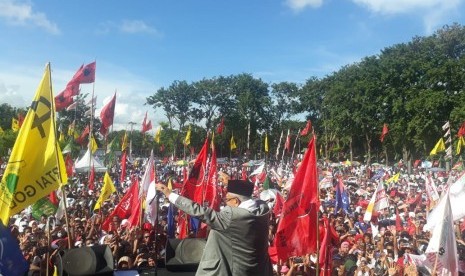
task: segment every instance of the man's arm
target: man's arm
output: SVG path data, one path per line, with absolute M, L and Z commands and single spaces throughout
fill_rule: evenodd
M 218 230 L 223 230 L 229 227 L 231 220 L 232 216 L 232 212 L 230 207 L 225 207 L 221 212 L 217 212 L 210 208 L 202 206 L 199 204 L 189 199 L 171 192 L 165 185 L 161 184 L 156 184 L 156 189 L 164 194 L 175 206 L 183 211 L 189 215 L 197 217 L 207 224 L 213 229 Z

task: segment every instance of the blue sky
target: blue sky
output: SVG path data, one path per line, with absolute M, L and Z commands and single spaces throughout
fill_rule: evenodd
M 155 128 L 164 119 L 161 113 L 143 105 L 147 96 L 154 94 L 158 88 L 169 85 L 176 80 L 194 81 L 215 76 L 248 73 L 269 83 L 288 81 L 302 84 L 311 76 L 324 77 L 344 65 L 355 62 L 366 56 L 379 53 L 382 49 L 397 43 L 408 42 L 415 36 L 429 35 L 441 26 L 455 22 L 465 25 L 465 0 L 279 0 L 257 1 L 244 0 L 228 1 L 153 1 L 149 0 L 129 1 L 102 0 L 98 1 L 0 0 L 0 102 L 23 107 L 29 104 L 42 75 L 45 63 L 51 61 L 54 93 L 60 92 L 81 64 L 97 61 L 96 85 L 82 85 L 82 91 L 90 93 L 94 87 L 97 98 L 97 113 L 117 89 L 115 129 L 127 128 L 129 120 L 140 123 L 147 109 Z

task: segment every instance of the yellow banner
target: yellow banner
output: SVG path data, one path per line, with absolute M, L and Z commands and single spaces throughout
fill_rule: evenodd
M 48 64 L 30 107 L 18 135 L 3 176 L 0 187 L 0 218 L 6 226 L 10 216 L 18 213 L 22 210 L 40 199 L 59 187 L 61 183 L 67 183 L 67 177 L 63 157 L 56 138 L 55 110 L 54 99 L 51 87 L 50 65 Z

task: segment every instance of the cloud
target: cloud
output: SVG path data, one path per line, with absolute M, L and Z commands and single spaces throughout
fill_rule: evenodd
M 132 33 L 130 34 L 137 33 L 158 34 L 158 32 L 155 28 L 151 27 L 144 22 L 140 20 L 123 20 L 122 24 L 120 26 L 120 31 L 124 33 Z
M 52 34 L 59 34 L 60 30 L 56 24 L 50 21 L 44 13 L 33 11 L 32 5 L 28 3 L 19 3 L 19 1 L 11 0 L 0 0 L 0 19 L 5 20 L 8 24 L 15 25 L 26 26 L 31 25 L 39 27 L 43 29 Z
M 431 33 L 436 28 L 441 26 L 442 24 L 450 22 L 451 15 L 458 12 L 458 7 L 462 4 L 463 0 L 352 0 L 354 3 L 364 7 L 374 13 L 385 15 L 410 14 L 421 15 L 424 23 L 426 33 Z
M 107 34 L 113 31 L 118 31 L 122 33 L 131 34 L 143 34 L 158 35 L 162 34 L 155 28 L 149 25 L 141 20 L 123 20 L 120 22 L 108 21 L 100 23 L 98 28 L 96 31 L 97 34 Z
M 314 8 L 318 8 L 319 7 L 323 4 L 323 0 L 286 0 L 286 5 L 296 12 L 299 12 L 308 7 Z

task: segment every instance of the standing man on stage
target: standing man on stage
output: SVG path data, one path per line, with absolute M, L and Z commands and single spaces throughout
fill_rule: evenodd
M 252 200 L 253 186 L 252 182 L 241 180 L 229 180 L 227 188 L 228 192 L 224 200 L 226 206 L 219 212 L 196 203 L 191 200 L 173 193 L 164 184 L 157 184 L 156 189 L 164 194 L 178 208 L 190 215 L 197 217 L 210 226 L 211 230 L 196 275 L 272 275 L 273 270 L 268 253 L 268 227 L 271 213 L 266 203 L 260 200 Z

